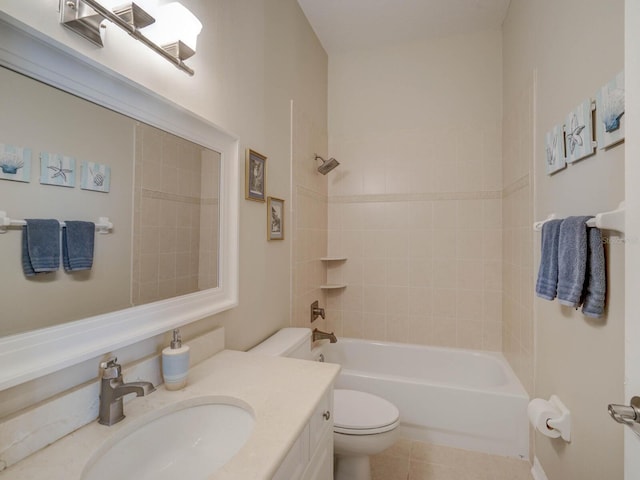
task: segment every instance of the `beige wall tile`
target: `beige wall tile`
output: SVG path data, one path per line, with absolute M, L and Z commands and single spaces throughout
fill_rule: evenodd
M 495 346 L 498 336 L 492 328 L 486 335 L 483 325 L 491 313 L 489 322 L 501 322 L 501 301 L 485 304 L 486 293 L 495 290 L 500 297 L 502 285 L 502 263 L 504 247 L 502 228 L 502 126 L 500 57 L 494 49 L 500 34 L 496 31 L 472 36 L 472 42 L 485 58 L 495 60 L 495 72 L 483 71 L 474 81 L 484 84 L 483 92 L 493 92 L 481 98 L 470 91 L 451 90 L 448 86 L 435 97 L 429 88 L 413 93 L 422 99 L 431 99 L 430 108 L 414 112 L 415 105 L 393 87 L 394 98 L 400 95 L 392 107 L 378 101 L 391 87 L 383 83 L 372 98 L 355 79 L 379 82 L 380 78 L 362 74 L 369 71 L 374 57 L 376 72 L 388 62 L 398 62 L 386 52 L 373 53 L 369 56 L 343 55 L 334 58 L 330 74 L 330 87 L 346 96 L 330 96 L 330 148 L 345 157 L 343 174 L 329 178 L 330 217 L 329 244 L 362 261 L 354 280 L 362 286 L 362 312 L 384 313 L 386 337 L 403 338 L 396 332 L 408 329 L 394 324 L 396 319 L 409 317 L 408 325 L 421 335 L 407 335 L 407 341 L 457 346 L 456 320 L 472 318 L 480 323 L 476 340 L 460 337 L 467 344 Z M 433 53 L 417 45 L 415 52 L 421 52 L 419 63 L 409 62 L 399 75 L 408 74 Z M 465 115 L 447 121 L 451 112 L 433 107 L 444 104 L 464 107 Z M 342 294 L 348 301 L 342 303 L 345 310 L 358 307 L 359 294 L 351 295 L 348 286 Z M 462 291 L 473 291 L 473 299 L 456 309 L 456 300 Z M 468 53 L 451 44 L 441 44 L 442 49 L 455 49 L 457 62 Z M 342 102 L 332 103 L 337 98 L 349 98 L 349 108 Z M 414 113 L 409 124 L 407 115 L 397 116 L 398 111 Z M 344 279 L 350 259 L 340 269 Z M 423 328 L 419 321 L 423 317 L 431 327 Z M 356 88 L 360 95 L 349 95 Z M 400 58 L 409 59 L 404 50 Z M 471 303 L 478 305 L 473 314 Z M 442 66 L 441 75 L 450 66 Z M 377 115 L 370 113 L 375 105 Z M 447 318 L 447 324 L 436 320 Z

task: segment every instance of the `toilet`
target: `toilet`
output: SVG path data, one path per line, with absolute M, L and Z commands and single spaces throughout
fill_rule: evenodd
M 371 480 L 370 456 L 380 453 L 393 445 L 398 439 L 399 412 L 396 406 L 382 398 L 366 392 L 343 389 L 334 389 L 334 480 Z M 314 360 L 311 350 L 311 330 L 307 328 L 283 328 L 255 347 L 249 352 L 309 360 Z

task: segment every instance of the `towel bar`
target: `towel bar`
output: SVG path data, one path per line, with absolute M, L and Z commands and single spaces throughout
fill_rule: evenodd
M 603 229 L 619 231 L 624 233 L 625 229 L 625 203 L 624 201 L 619 204 L 618 208 L 612 211 L 597 214 L 594 218 L 587 221 L 587 225 L 591 227 L 596 227 Z
M 602 229 L 618 231 L 624 233 L 625 229 L 625 203 L 624 201 L 619 204 L 618 208 L 612 211 L 597 214 L 591 219 L 586 222 L 587 226 L 592 227 L 596 227 Z M 558 218 L 556 214 L 552 212 L 545 220 L 536 222 L 532 225 L 535 231 L 541 231 L 544 223 L 550 220 L 556 219 Z
M 5 233 L 9 227 L 20 226 L 20 227 L 26 225 L 26 220 L 10 219 L 5 211 L 0 211 L 0 234 Z M 98 221 L 95 225 L 97 233 L 104 234 L 108 234 L 113 228 L 113 223 L 110 222 L 108 217 L 99 217 Z M 65 222 L 59 221 L 61 229 L 65 226 Z
M 536 222 L 533 225 L 533 229 L 536 231 L 541 231 L 544 224 L 545 223 L 551 220 L 557 219 L 558 218 L 556 214 L 552 212 L 545 220 Z

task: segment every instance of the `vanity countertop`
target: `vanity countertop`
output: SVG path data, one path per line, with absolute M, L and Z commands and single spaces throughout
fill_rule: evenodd
M 207 396 L 233 397 L 249 405 L 255 416 L 255 423 L 250 438 L 237 454 L 223 467 L 211 476 L 211 480 L 225 480 L 270 479 L 305 426 L 325 390 L 333 383 L 341 368 L 334 364 L 275 357 L 229 350 L 224 350 L 190 369 L 188 386 L 179 391 L 167 391 L 162 384 L 153 394 L 125 402 L 125 420 L 111 427 L 100 425 L 95 421 L 79 429 L 0 473 L 1 480 L 80 480 L 83 468 L 94 452 L 122 427 L 155 409 L 196 397 Z

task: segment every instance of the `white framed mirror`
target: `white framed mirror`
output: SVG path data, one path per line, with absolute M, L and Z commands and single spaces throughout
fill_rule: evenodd
M 236 306 L 238 301 L 238 207 L 239 143 L 237 137 L 131 81 L 99 65 L 0 13 L 0 66 L 21 74 L 113 111 L 219 154 L 219 192 L 216 287 L 163 300 L 70 321 L 53 326 L 0 337 L 0 391 L 105 353 L 137 342 Z M 0 210 L 4 208 L 0 186 Z M 2 321 L 21 321 L 1 316 Z

